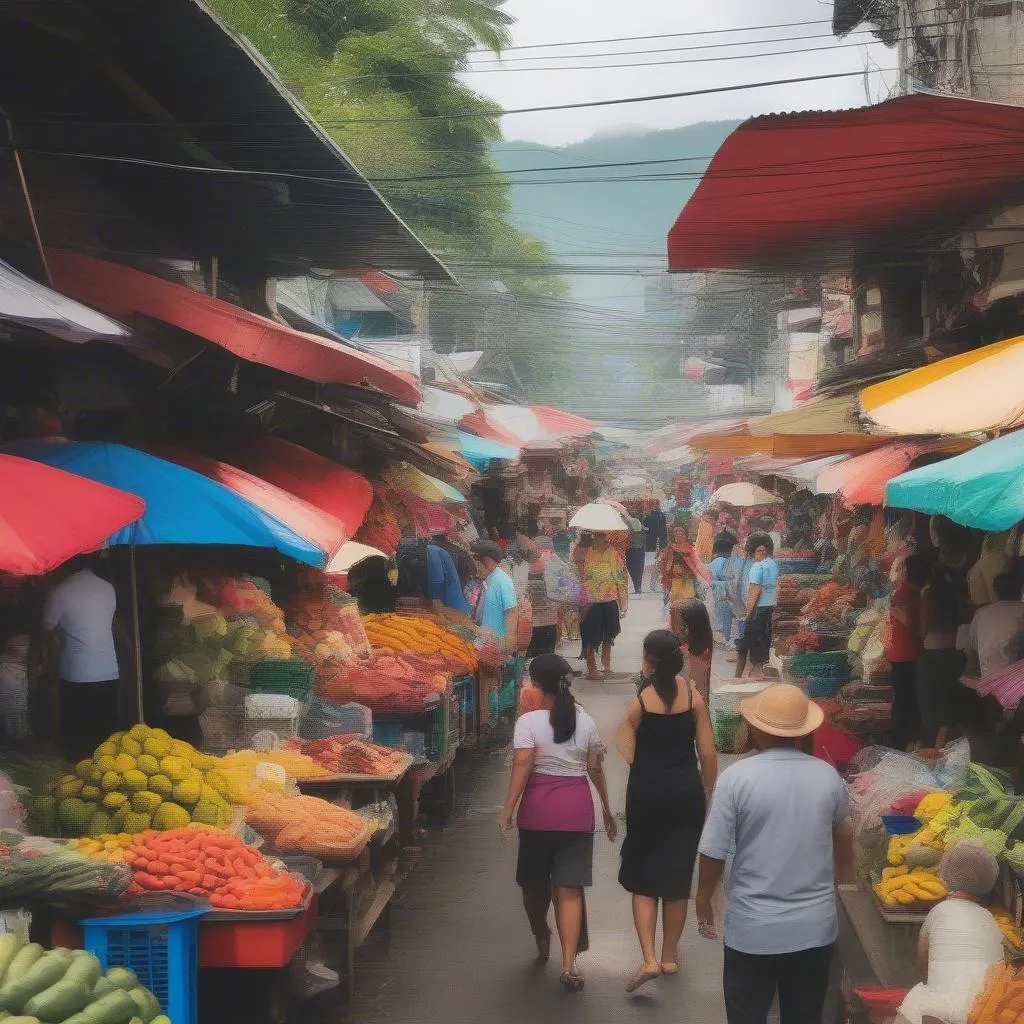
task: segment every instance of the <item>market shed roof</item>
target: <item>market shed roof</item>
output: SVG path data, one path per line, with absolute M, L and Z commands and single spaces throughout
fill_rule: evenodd
M 815 265 L 848 259 L 863 248 L 905 244 L 926 232 L 939 232 L 969 216 L 1024 196 L 1018 156 L 1024 139 L 1024 109 L 980 101 L 922 94 L 897 98 L 875 106 L 838 112 L 808 112 L 752 118 L 738 127 L 723 143 L 668 235 L 669 270 L 679 271 Z

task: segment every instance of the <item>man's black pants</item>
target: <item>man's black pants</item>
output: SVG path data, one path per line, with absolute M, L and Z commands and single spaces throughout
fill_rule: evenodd
M 767 955 L 746 954 L 726 947 L 723 982 L 728 1024 L 765 1024 L 776 993 L 779 998 L 780 1024 L 820 1024 L 827 990 L 834 945 L 785 954 Z

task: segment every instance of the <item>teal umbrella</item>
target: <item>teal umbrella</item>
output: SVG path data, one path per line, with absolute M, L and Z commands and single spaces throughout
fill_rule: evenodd
M 991 441 L 961 455 L 905 473 L 889 481 L 885 490 L 885 505 L 936 515 L 943 515 L 960 524 L 987 531 L 1004 531 L 1024 519 L 1024 430 Z

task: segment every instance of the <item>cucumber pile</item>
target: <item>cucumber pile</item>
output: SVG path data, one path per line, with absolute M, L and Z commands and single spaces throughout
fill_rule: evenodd
M 171 1024 L 153 994 L 140 984 L 134 972 L 121 967 L 112 967 L 104 974 L 99 960 L 92 953 L 63 949 L 45 950 L 37 943 L 22 944 L 17 936 L 8 934 L 0 937 L 0 1021 L 4 1024 Z

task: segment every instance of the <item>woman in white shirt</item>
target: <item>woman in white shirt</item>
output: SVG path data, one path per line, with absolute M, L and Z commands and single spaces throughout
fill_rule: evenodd
M 919 958 L 922 965 L 927 964 L 927 981 L 910 990 L 900 1009 L 896 1024 L 921 1024 L 934 1017 L 946 1024 L 966 1024 L 972 1004 L 983 988 L 988 968 L 1003 961 L 1003 942 L 1000 930 L 991 914 L 982 903 L 991 893 L 999 876 L 999 866 L 994 856 L 977 840 L 960 840 L 946 852 L 938 873 L 949 892 L 949 896 L 929 913 L 921 929 L 919 941 Z
M 543 695 L 543 707 L 520 716 L 514 731 L 514 760 L 505 804 L 498 821 L 502 834 L 511 832 L 513 815 L 518 805 L 519 851 L 516 877 L 541 961 L 549 959 L 551 933 L 547 921 L 548 909 L 553 899 L 562 956 L 561 984 L 567 991 L 582 991 L 585 979 L 575 964 L 584 924 L 583 888 L 591 886 L 595 816 L 589 782 L 593 783 L 601 803 L 605 830 L 610 840 L 616 838 L 617 822 L 611 811 L 603 765 L 604 750 L 594 718 L 577 705 L 570 689 L 572 670 L 566 659 L 554 654 L 543 654 L 531 660 L 529 677 Z

